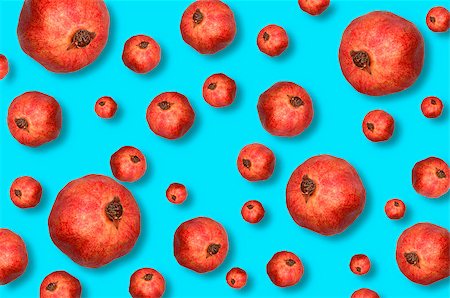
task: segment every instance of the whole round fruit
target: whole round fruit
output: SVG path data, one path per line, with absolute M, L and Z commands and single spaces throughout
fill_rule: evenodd
M 414 84 L 421 72 L 424 61 L 424 41 L 421 34 L 414 24 L 392 13 L 383 11 L 374 11 L 352 21 L 343 34 L 339 50 L 339 60 L 342 71 L 346 79 L 358 92 L 373 96 L 387 95 L 404 90 Z
M 241 210 L 241 214 L 244 220 L 250 223 L 254 224 L 260 222 L 263 218 L 265 214 L 265 211 L 262 204 L 259 201 L 253 200 L 246 202 L 243 206 Z
M 447 32 L 450 27 L 450 14 L 449 12 L 446 8 L 442 7 L 433 7 L 428 13 L 426 17 L 426 23 L 429 29 L 433 31 L 434 32 Z
M 207 103 L 214 107 L 225 107 L 231 105 L 235 99 L 236 95 L 236 85 L 235 81 L 224 74 L 218 73 L 220 74 L 214 74 L 207 78 L 203 86 L 203 97 Z
M 9 71 L 9 64 L 7 58 L 2 54 L 0 54 L 0 79 L 1 81 L 4 77 L 5 78 Z
M 79 70 L 95 61 L 105 47 L 108 37 L 110 20 L 108 10 L 103 0 L 25 0 L 21 12 L 17 29 L 17 33 L 20 45 L 23 51 L 50 71 L 58 73 L 67 73 Z
M 144 297 L 153 298 L 158 298 L 162 297 L 165 291 L 165 281 L 163 276 L 159 272 L 154 269 L 148 268 L 143 268 L 138 270 L 133 273 L 130 279 L 129 291 L 130 295 L 134 298 L 146 298 Z
M 298 3 L 301 9 L 309 14 L 314 16 L 319 15 L 325 11 L 328 7 L 330 4 L 330 0 L 298 0 Z
M 292 137 L 301 134 L 310 124 L 314 115 L 313 105 L 310 97 L 306 91 L 300 86 L 291 82 L 278 82 L 263 93 L 259 98 L 257 108 L 260 120 L 264 128 L 273 135 L 278 136 Z
M 187 221 L 181 224 L 177 229 L 174 235 L 173 248 L 174 246 L 174 255 L 178 263 L 182 266 L 199 273 L 206 273 L 214 270 L 223 263 L 227 255 L 229 246 L 227 233 L 221 224 L 209 218 L 203 217 L 199 217 Z
M 58 297 L 71 298 L 80 298 L 81 296 L 82 288 L 79 280 L 70 274 L 65 271 L 55 271 L 45 277 L 40 286 L 40 298 L 54 298 Z
M 394 120 L 392 116 L 386 112 L 381 110 L 375 110 L 368 113 L 364 118 L 362 125 L 363 132 L 366 137 L 371 141 L 376 142 L 381 142 L 389 140 L 392 136 L 394 131 Z
M 9 283 L 13 281 L 22 275 L 25 271 L 27 267 L 28 263 L 28 256 L 26 247 L 24 242 L 21 237 L 8 229 L 0 228 L 0 285 L 4 285 Z
M 371 265 L 370 260 L 366 255 L 362 254 L 357 254 L 352 257 L 350 261 L 350 268 L 353 273 L 357 275 L 364 275 L 368 273 L 370 269 Z
M 236 24 L 234 15 L 228 5 L 220 1 L 213 0 L 194 1 L 184 12 L 180 24 L 180 29 L 183 40 L 189 45 L 201 54 L 213 54 L 227 47 L 233 41 L 236 34 Z
M 259 33 L 257 37 L 257 45 L 260 51 L 271 57 L 279 56 L 287 49 L 289 41 L 288 36 L 285 30 L 281 27 L 277 25 L 268 25 L 262 29 Z
M 152 38 L 148 36 L 144 35 L 136 35 L 127 40 L 124 46 L 122 57 L 123 62 L 128 68 L 137 73 L 144 74 L 149 72 L 155 68 L 160 62 L 161 58 L 161 50 L 159 44 Z
M 62 125 L 62 114 L 60 105 L 54 98 L 45 94 L 34 91 L 32 92 L 27 92 L 15 98 L 9 106 L 7 119 L 8 127 L 13 137 L 20 143 L 27 146 L 34 147 L 40 146 L 55 139 L 59 136 Z
M 110 97 L 108 96 L 104 96 L 100 98 L 99 98 L 96 103 L 94 109 L 97 115 L 102 118 L 109 119 L 113 117 L 116 113 L 118 107 L 117 103 Z
M 418 223 L 407 229 L 401 234 L 397 242 L 396 255 L 396 259 L 400 270 L 407 278 L 416 283 L 423 285 L 428 285 L 448 277 L 450 273 L 450 268 L 449 239 L 450 235 L 447 229 L 430 223 Z
M 273 173 L 276 161 L 275 156 L 271 150 L 262 144 L 254 143 L 245 146 L 240 152 L 237 159 L 237 166 L 240 173 L 244 178 L 250 181 L 257 181 L 266 180 L 271 177 Z
M 295 222 L 299 225 L 323 235 L 334 235 L 342 232 L 353 223 L 360 214 L 364 208 L 366 199 L 366 192 L 358 173 L 346 160 L 328 155 L 318 155 L 310 158 L 298 167 L 292 174 L 287 185 L 286 194 L 287 207 Z
M 169 201 L 170 202 L 174 204 L 181 204 L 187 199 L 188 193 L 186 188 L 183 184 L 177 183 L 173 183 L 171 184 L 170 184 L 166 191 L 166 197 Z
M 169 139 L 178 139 L 185 135 L 192 126 L 195 119 L 195 113 L 186 97 L 180 93 L 174 92 L 166 92 L 159 95 L 153 99 L 148 107 L 146 117 L 150 129 L 157 135 Z
M 388 217 L 388 218 L 396 220 L 399 219 L 403 218 L 406 211 L 406 207 L 403 201 L 402 201 L 398 199 L 391 199 L 386 203 L 385 208 L 385 212 Z
M 380 296 L 374 291 L 366 288 L 362 288 L 354 292 L 351 296 L 351 298 L 380 298 Z
M 142 152 L 138 149 L 134 147 L 130 146 L 123 146 L 111 156 L 110 163 L 111 169 L 113 174 L 118 180 L 126 182 L 135 182 L 143 177 L 147 169 L 147 165 L 145 157 Z
M 450 186 L 450 182 L 449 178 L 450 172 L 449 168 L 446 162 L 439 158 L 435 157 L 430 157 L 416 163 L 413 168 L 412 173 L 412 182 L 413 186 L 417 193 L 429 198 L 438 198 L 444 195 L 448 192 Z
M 247 281 L 247 274 L 243 269 L 236 267 L 230 270 L 226 275 L 226 280 L 229 286 L 233 288 L 238 289 L 242 288 L 246 285 Z
M 17 207 L 22 208 L 32 208 L 38 205 L 41 199 L 42 195 L 42 188 L 39 182 L 33 178 L 28 176 L 23 176 L 14 180 L 10 188 L 10 197 L 12 201 Z
M 431 97 L 427 97 L 422 101 L 421 106 L 421 110 L 424 116 L 428 118 L 435 118 L 439 117 L 442 113 L 444 107 L 442 102 L 438 97 L 430 96 Z
M 111 178 L 100 175 L 89 175 L 69 182 L 58 194 L 48 219 L 49 230 L 52 241 L 60 250 L 81 266 L 93 268 L 104 266 L 112 261 L 129 253 L 134 246 L 140 233 L 140 213 L 138 205 L 130 192 L 124 187 Z
M 301 279 L 304 273 L 304 269 L 303 265 L 301 261 L 294 253 L 285 251 L 281 251 L 273 255 L 273 256 L 267 264 L 266 269 L 268 275 L 270 279 L 276 286 L 281 287 L 289 287 L 294 285 L 298 283 Z

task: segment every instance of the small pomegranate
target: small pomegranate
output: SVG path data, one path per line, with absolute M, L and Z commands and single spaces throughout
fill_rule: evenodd
M 428 285 L 448 277 L 450 273 L 450 268 L 449 239 L 450 235 L 447 229 L 430 223 L 418 223 L 407 229 L 401 234 L 397 242 L 396 255 L 397 263 L 401 272 L 409 279 L 413 282 L 423 285 Z
M 138 149 L 134 147 L 129 146 L 122 147 L 111 156 L 110 163 L 111 169 L 113 174 L 118 180 L 126 182 L 135 182 L 143 177 L 147 169 L 147 165 L 145 157 L 142 152 Z
M 231 105 L 235 99 L 236 95 L 236 85 L 235 81 L 224 74 L 218 73 L 220 74 L 214 74 L 207 78 L 203 86 L 203 97 L 207 103 L 214 107 L 225 107 Z
M 357 254 L 352 257 L 350 263 L 350 268 L 353 273 L 357 275 L 364 275 L 368 273 L 370 269 L 371 265 L 369 258 L 366 255 L 362 254 Z
M 246 202 L 243 206 L 241 210 L 241 214 L 244 220 L 250 223 L 254 224 L 259 222 L 263 219 L 265 212 L 263 206 L 260 202 L 255 200 L 251 200 L 251 201 Z
M 301 9 L 309 14 L 314 16 L 319 15 L 325 11 L 328 7 L 330 4 L 330 0 L 298 0 L 298 3 Z
M 389 140 L 392 136 L 394 131 L 394 120 L 392 116 L 386 112 L 381 110 L 375 110 L 368 113 L 364 118 L 362 125 L 363 132 L 366 137 L 371 141 L 376 142 L 381 142 Z
M 366 288 L 362 288 L 354 292 L 351 296 L 351 298 L 380 298 L 380 296 L 374 291 Z
M 155 68 L 160 63 L 161 57 L 161 50 L 159 44 L 152 38 L 148 36 L 144 35 L 136 35 L 127 40 L 124 46 L 122 57 L 123 62 L 128 68 L 137 73 L 144 74 L 149 72 Z
M 271 258 L 266 267 L 267 273 L 270 279 L 276 286 L 281 287 L 289 287 L 294 285 L 298 283 L 301 279 L 305 270 L 301 261 L 293 252 L 282 251 L 278 252 Z
M 226 275 L 226 280 L 229 286 L 233 288 L 238 289 L 242 288 L 246 285 L 247 281 L 247 274 L 243 269 L 235 267 L 230 270 Z
M 269 56 L 273 57 L 281 55 L 287 48 L 289 41 L 288 36 L 285 30 L 281 27 L 277 25 L 268 25 L 261 30 L 258 35 L 257 40 L 257 45 L 261 52 L 262 52 Z
M 4 77 L 5 78 L 9 71 L 9 64 L 7 58 L 2 54 L 0 54 L 0 79 L 1 81 Z
M 108 119 L 114 117 L 118 108 L 118 106 L 116 102 L 112 98 L 108 96 L 104 96 L 104 97 L 99 98 L 96 103 L 94 109 L 97 115 L 102 118 Z
M 24 242 L 21 237 L 8 229 L 0 228 L 0 285 L 4 285 L 9 283 L 13 281 L 22 275 L 25 271 L 27 267 L 28 263 L 28 256 L 26 247 Z
M 203 217 L 199 217 L 187 221 L 181 224 L 177 229 L 174 236 L 174 256 L 180 265 L 198 273 L 206 273 L 214 270 L 223 263 L 227 255 L 229 246 L 227 233 L 221 224 L 209 218 Z
M 129 292 L 133 298 L 145 298 L 143 297 L 152 298 L 158 298 L 162 297 L 165 291 L 165 281 L 163 276 L 159 272 L 154 269 L 148 268 L 142 268 L 133 273 L 130 279 Z
M 244 178 L 250 181 L 256 181 L 267 180 L 273 173 L 276 161 L 275 156 L 271 150 L 262 144 L 254 143 L 255 144 L 246 145 L 240 152 L 237 159 L 237 166 L 240 173 Z
M 439 117 L 442 113 L 444 107 L 442 102 L 439 98 L 432 96 L 430 97 L 426 97 L 422 102 L 421 106 L 421 110 L 424 116 L 428 118 L 435 118 Z
M 14 180 L 10 188 L 10 197 L 12 201 L 17 207 L 22 208 L 32 208 L 38 205 L 41 199 L 42 195 L 42 188 L 39 182 L 33 178 L 28 176 L 23 176 Z
M 168 139 L 177 139 L 185 135 L 192 126 L 195 119 L 195 113 L 186 97 L 180 93 L 174 92 L 165 92 L 154 98 L 148 107 L 146 117 L 149 127 L 155 134 Z
M 385 208 L 385 212 L 388 217 L 388 218 L 396 220 L 399 219 L 403 218 L 406 211 L 406 207 L 404 203 L 404 202 L 399 199 L 391 199 L 386 203 Z
M 8 111 L 7 121 L 9 129 L 13 137 L 21 144 L 32 147 L 37 147 L 53 140 L 59 136 L 62 124 L 62 119 L 61 108 L 58 102 L 52 97 L 39 92 L 34 91 L 32 92 L 27 92 L 15 98 L 10 105 Z
M 181 204 L 187 199 L 188 193 L 186 188 L 183 184 L 177 183 L 170 184 L 170 185 L 166 191 L 166 197 L 169 201 L 170 202 L 174 204 Z
M 442 196 L 448 192 L 450 185 L 449 174 L 450 176 L 449 168 L 446 162 L 439 158 L 435 157 L 430 157 L 416 163 L 413 168 L 412 173 L 412 182 L 413 186 L 417 193 L 429 198 L 438 198 Z
M 429 29 L 433 31 L 434 32 L 446 32 L 450 27 L 450 14 L 448 10 L 446 8 L 442 7 L 433 7 L 428 13 L 426 17 L 426 23 Z
M 40 298 L 57 298 L 61 297 L 68 298 L 80 298 L 81 296 L 82 288 L 79 280 L 70 274 L 65 271 L 57 271 L 52 273 L 45 277 L 41 284 L 40 289 Z

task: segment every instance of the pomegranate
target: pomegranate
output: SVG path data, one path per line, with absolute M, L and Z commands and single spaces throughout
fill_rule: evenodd
M 166 191 L 166 197 L 171 203 L 176 204 L 181 204 L 187 199 L 188 193 L 186 188 L 183 184 L 177 183 L 172 183 L 168 188 Z
M 285 30 L 281 27 L 277 25 L 268 25 L 262 29 L 259 33 L 257 37 L 257 45 L 260 51 L 271 57 L 278 56 L 284 52 L 288 46 L 289 41 L 288 36 Z
M 9 283 L 13 281 L 22 275 L 25 271 L 28 264 L 28 256 L 26 247 L 24 242 L 21 237 L 8 229 L 0 228 L 0 285 L 4 285 Z
M 82 288 L 79 280 L 70 274 L 65 271 L 56 271 L 46 276 L 42 282 L 40 286 L 40 298 L 57 298 L 61 297 L 68 298 L 80 298 L 81 296 Z
M 328 7 L 330 4 L 330 0 L 298 0 L 298 3 L 301 9 L 311 15 L 316 16 L 314 15 L 319 15 L 325 11 Z
M 124 46 L 122 57 L 123 62 L 128 68 L 137 73 L 144 74 L 149 72 L 155 68 L 160 62 L 161 58 L 161 50 L 159 44 L 152 38 L 148 36 L 144 35 L 136 35 L 127 40 Z
M 28 176 L 23 176 L 14 180 L 10 188 L 10 197 L 12 201 L 17 207 L 22 208 L 30 208 L 34 207 L 38 205 L 41 199 L 42 193 L 42 188 L 39 182 L 33 178 Z
M 375 110 L 368 113 L 364 118 L 362 125 L 363 132 L 366 137 L 371 141 L 376 142 L 381 142 L 389 140 L 392 136 L 394 131 L 394 120 L 392 116 L 386 112 L 381 110 Z
M 371 265 L 370 260 L 366 255 L 362 254 L 357 254 L 352 257 L 350 263 L 350 268 L 353 273 L 357 275 L 364 275 L 368 273 L 370 269 Z
M 334 235 L 343 232 L 346 228 L 352 224 L 361 213 L 365 205 L 366 195 L 365 189 L 359 176 L 355 169 L 346 161 L 342 159 L 328 155 L 318 155 L 310 158 L 294 170 L 287 185 L 286 196 L 287 207 L 291 215 L 297 224 L 311 230 L 324 235 Z
M 214 54 L 224 49 L 233 41 L 236 34 L 236 25 L 234 15 L 228 5 L 220 1 L 214 0 L 203 0 L 194 2 L 184 11 L 180 25 L 180 29 L 183 40 L 189 45 L 201 54 Z
M 118 108 L 118 106 L 116 102 L 110 97 L 106 96 L 99 98 L 96 103 L 94 109 L 96 113 L 99 117 L 108 119 L 114 117 Z
M 446 8 L 442 7 L 433 7 L 428 13 L 426 17 L 426 23 L 429 29 L 433 31 L 434 32 L 446 32 L 450 27 L 450 14 L 448 10 Z
M 243 206 L 241 210 L 241 214 L 244 220 L 250 223 L 254 224 L 259 222 L 263 219 L 265 212 L 263 206 L 260 202 L 255 200 L 251 200 L 251 201 L 246 202 Z
M 358 92 L 373 96 L 387 95 L 404 90 L 414 84 L 421 72 L 424 60 L 424 41 L 421 34 L 414 24 L 392 13 L 383 11 L 374 11 L 352 21 L 343 34 L 339 50 L 339 60 L 343 74 L 347 80 Z
M 243 269 L 235 267 L 230 270 L 226 275 L 226 280 L 229 286 L 233 288 L 238 289 L 242 288 L 246 285 L 247 281 L 247 274 Z
M 438 198 L 442 196 L 448 192 L 450 185 L 449 174 L 449 168 L 446 162 L 439 158 L 435 157 L 430 157 L 416 163 L 413 168 L 412 173 L 412 182 L 413 186 L 417 193 L 429 198 Z
M 448 277 L 450 273 L 449 234 L 448 230 L 442 227 L 429 223 L 418 223 L 407 229 L 401 234 L 397 242 L 396 255 L 396 259 L 400 270 L 407 278 L 416 283 L 423 285 L 428 285 Z
M 39 92 L 34 91 L 32 92 L 27 92 L 15 98 L 10 105 L 8 111 L 7 121 L 9 129 L 13 137 L 21 144 L 32 147 L 36 147 L 49 142 L 55 139 L 59 136 L 62 124 L 62 116 L 60 104 L 54 98 Z
M 275 253 L 268 263 L 266 267 L 267 273 L 270 279 L 276 286 L 281 287 L 287 287 L 292 286 L 298 283 L 301 279 L 305 270 L 301 261 L 294 253 L 285 251 Z
M 422 102 L 421 106 L 421 110 L 424 116 L 428 118 L 435 118 L 439 117 L 442 113 L 444 107 L 442 102 L 439 98 L 432 96 L 428 97 L 426 97 Z
M 406 206 L 405 206 L 404 202 L 399 199 L 391 199 L 386 203 L 385 208 L 385 212 L 388 217 L 388 218 L 396 220 L 399 219 L 403 218 L 406 210 Z
M 108 10 L 103 0 L 92 0 L 88 1 L 78 0 L 25 0 L 20 16 L 17 29 L 17 33 L 20 45 L 24 52 L 41 64 L 50 71 L 58 73 L 65 73 L 74 72 L 81 69 L 95 61 L 105 47 L 108 38 L 110 18 Z
M 0 54 L 0 79 L 1 81 L 4 77 L 5 78 L 9 71 L 9 64 L 7 58 L 2 54 Z
M 250 181 L 257 181 L 266 180 L 271 177 L 273 173 L 276 161 L 275 156 L 271 150 L 262 144 L 254 143 L 255 144 L 246 145 L 240 152 L 237 159 L 237 166 L 240 173 L 244 178 Z
M 220 73 L 219 74 L 215 74 L 207 78 L 203 86 L 203 97 L 207 103 L 214 107 L 224 107 L 228 106 L 232 104 L 236 96 L 236 85 L 235 81 L 224 74 Z
M 168 139 L 177 139 L 182 137 L 193 125 L 195 118 L 195 113 L 186 97 L 180 93 L 174 92 L 165 92 L 154 98 L 148 107 L 146 117 L 149 127 L 155 134 Z
M 58 194 L 48 219 L 49 232 L 52 240 L 57 247 L 79 265 L 92 268 L 100 267 L 130 252 L 137 240 L 140 233 L 140 213 L 138 205 L 132 195 L 125 187 L 108 177 L 100 175 L 89 175 L 69 182 Z
M 135 182 L 143 177 L 147 169 L 147 165 L 145 157 L 142 152 L 138 149 L 134 147 L 130 146 L 123 146 L 111 156 L 110 163 L 111 169 L 113 174 L 118 180 L 126 182 Z
M 374 291 L 366 288 L 362 288 L 354 292 L 351 296 L 351 298 L 380 298 L 380 296 Z
M 129 292 L 133 298 L 157 298 L 162 297 L 165 291 L 165 281 L 163 276 L 159 272 L 154 269 L 148 268 L 143 268 L 138 270 L 133 273 L 130 279 Z
M 304 131 L 310 124 L 313 118 L 314 113 L 313 109 L 313 105 L 309 95 L 301 86 L 291 82 L 280 82 L 275 84 L 263 93 L 259 98 L 257 108 L 260 120 L 264 128 L 273 135 L 291 137 L 298 135 Z
M 180 265 L 198 273 L 204 273 L 212 271 L 222 264 L 227 255 L 229 246 L 227 233 L 221 224 L 209 218 L 203 217 L 199 217 L 187 221 L 181 224 L 177 229 L 174 236 L 174 256 Z

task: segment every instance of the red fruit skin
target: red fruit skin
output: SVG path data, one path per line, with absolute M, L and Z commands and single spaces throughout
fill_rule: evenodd
M 173 183 L 167 188 L 166 193 L 166 197 L 168 201 L 174 204 L 181 204 L 187 199 L 188 193 L 186 188 L 183 184 L 177 183 Z
M 434 32 L 447 32 L 450 27 L 450 14 L 448 10 L 446 8 L 442 7 L 433 7 L 427 14 L 426 19 L 426 23 L 429 29 Z
M 228 252 L 229 246 L 227 233 L 221 224 L 209 218 L 203 217 L 199 217 L 187 221 L 181 224 L 177 229 L 174 236 L 174 256 L 180 265 L 198 273 L 204 273 L 212 271 L 222 264 L 226 257 Z
M 203 86 L 203 97 L 205 101 L 209 104 L 214 107 L 225 107 L 230 105 L 234 102 L 236 95 L 236 85 L 235 81 L 224 74 L 220 73 L 218 74 L 214 74 L 207 78 Z
M 361 254 L 357 254 L 352 257 L 350 263 L 350 268 L 353 273 L 357 275 L 364 275 L 368 273 L 370 269 L 371 265 L 370 260 L 366 255 Z
M 240 152 L 237 159 L 237 166 L 240 173 L 244 178 L 252 182 L 266 180 L 271 177 L 273 173 L 276 161 L 275 156 L 271 150 L 262 144 L 254 143 L 245 146 Z
M 365 189 L 359 176 L 355 169 L 346 161 L 342 159 L 328 155 L 318 155 L 310 158 L 298 167 L 292 174 L 287 185 L 286 194 L 287 207 L 292 217 L 297 224 L 320 234 L 329 236 L 341 233 L 356 220 L 364 208 L 366 199 L 366 194 Z
M 432 96 L 431 97 L 427 97 L 422 101 L 421 106 L 421 110 L 424 116 L 428 118 L 435 118 L 439 117 L 442 113 L 444 107 L 442 102 L 439 98 Z
M 362 129 L 364 134 L 370 141 L 375 142 L 381 142 L 389 140 L 392 136 L 394 131 L 395 124 L 394 120 L 392 116 L 386 112 L 381 110 L 375 110 L 368 113 L 364 118 L 362 125 Z
M 268 25 L 261 30 L 258 35 L 257 40 L 257 45 L 260 51 L 266 54 L 271 57 L 279 56 L 285 51 L 288 46 L 289 42 L 288 36 L 285 30 L 281 27 L 277 25 Z
M 418 223 L 404 231 L 400 236 L 397 242 L 396 257 L 397 263 L 401 272 L 411 281 L 423 285 L 428 285 L 448 277 L 450 272 L 449 259 L 449 239 L 450 235 L 447 229 L 430 223 Z
M 298 3 L 301 9 L 309 14 L 314 16 L 319 15 L 325 11 L 328 7 L 330 4 L 330 0 L 298 0 Z
M 241 214 L 244 220 L 250 223 L 254 224 L 260 222 L 263 218 L 265 214 L 265 211 L 262 204 L 259 201 L 253 200 L 246 202 L 243 206 L 241 210 Z
M 99 98 L 96 103 L 94 109 L 97 115 L 102 118 L 109 119 L 113 117 L 117 111 L 118 107 L 117 103 L 110 97 L 106 96 Z
M 374 11 L 352 21 L 343 34 L 339 50 L 339 60 L 342 72 L 349 83 L 359 92 L 367 95 L 376 96 L 387 95 L 404 90 L 414 84 L 421 72 L 424 60 L 424 39 L 414 24 L 392 13 L 383 11 Z
M 180 29 L 183 40 L 189 45 L 201 54 L 214 54 L 224 49 L 233 41 L 236 34 L 236 24 L 233 12 L 225 3 L 215 0 L 201 0 L 191 3 L 183 14 L 180 25 Z
M 133 273 L 130 279 L 129 292 L 133 298 L 158 298 L 162 297 L 165 291 L 165 280 L 163 276 L 159 272 L 154 269 L 148 268 L 142 268 Z
M 95 268 L 103 266 L 118 258 L 123 256 L 130 252 L 137 240 L 140 233 L 140 213 L 139 208 L 131 193 L 124 187 L 109 177 L 98 175 L 89 175 L 70 182 L 59 192 L 51 211 L 48 221 L 50 236 L 55 245 L 75 262 L 84 267 Z
M 351 298 L 380 298 L 380 297 L 377 293 L 372 290 L 366 288 L 362 288 L 354 292 L 351 296 Z
M 145 157 L 142 152 L 138 149 L 134 147 L 130 146 L 123 146 L 111 156 L 110 163 L 111 169 L 113 174 L 118 180 L 126 182 L 135 182 L 143 177 L 147 169 L 147 165 Z
M 385 212 L 388 218 L 390 219 L 397 220 L 403 218 L 406 211 L 406 206 L 402 200 L 398 199 L 391 199 L 386 203 L 385 208 Z
M 10 188 L 10 197 L 12 201 L 17 207 L 22 208 L 32 208 L 38 205 L 41 199 L 42 195 L 42 188 L 39 182 L 33 178 L 28 176 L 23 176 L 14 180 Z
M 108 10 L 103 0 L 92 0 L 88 1 L 80 0 L 25 0 L 20 16 L 17 31 L 19 42 L 23 51 L 50 71 L 58 73 L 65 73 L 74 72 L 81 69 L 95 61 L 105 47 L 108 37 L 110 20 Z M 78 43 L 73 43 L 73 38 L 79 30 L 85 30 L 93 34 L 76 35 L 85 37 L 84 40 L 78 39 Z
M 144 35 L 136 35 L 127 40 L 124 46 L 122 57 L 123 62 L 128 68 L 137 73 L 144 74 L 149 72 L 155 68 L 160 62 L 161 58 L 161 50 L 159 44 L 152 38 L 148 36 Z
M 235 267 L 230 270 L 226 275 L 226 280 L 229 286 L 233 288 L 238 289 L 242 288 L 246 285 L 247 281 L 247 274 L 243 269 Z
M 9 71 L 9 64 L 7 59 L 5 55 L 0 54 L 0 79 L 1 81 L 4 77 L 5 78 Z
M 11 231 L 7 229 L 1 228 L 0 231 L 0 285 L 4 285 L 9 283 L 13 281 L 19 277 L 25 272 L 28 262 L 28 256 L 26 247 L 24 242 L 20 236 Z
M 60 105 L 54 98 L 39 92 L 34 91 L 27 92 L 15 98 L 9 106 L 7 119 L 8 127 L 13 137 L 21 144 L 32 147 L 38 147 L 55 139 L 59 136 L 62 125 L 62 114 Z
M 79 280 L 70 274 L 65 271 L 55 271 L 44 278 L 40 286 L 40 298 L 77 298 L 81 297 L 82 288 Z
M 276 286 L 281 287 L 289 287 L 294 285 L 298 283 L 301 279 L 304 273 L 304 269 L 303 265 L 301 261 L 294 253 L 285 251 L 281 251 L 276 253 L 267 264 L 266 269 L 268 275 L 270 279 Z
M 174 92 L 165 92 L 154 98 L 148 107 L 146 117 L 150 129 L 157 135 L 169 139 L 178 139 L 185 135 L 192 126 L 195 119 L 195 113 L 186 97 L 180 93 Z
M 301 134 L 310 124 L 314 115 L 313 105 L 309 94 L 300 86 L 291 82 L 278 82 L 263 93 L 259 98 L 257 108 L 260 120 L 264 128 L 271 134 L 277 136 L 292 137 Z
M 434 157 L 430 157 L 416 163 L 413 168 L 412 173 L 412 182 L 413 186 L 417 193 L 423 196 L 430 198 L 438 198 L 442 196 L 448 192 L 450 185 L 449 174 L 449 168 L 446 162 L 439 158 Z

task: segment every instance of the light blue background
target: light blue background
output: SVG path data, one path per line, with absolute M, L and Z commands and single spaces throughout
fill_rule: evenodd
M 425 23 L 426 12 L 438 1 L 397 2 L 355 2 L 335 1 L 322 16 L 312 17 L 301 11 L 295 1 L 228 1 L 237 19 L 238 32 L 234 43 L 218 55 L 202 56 L 182 42 L 178 23 L 188 2 L 160 1 L 107 1 L 112 23 L 107 48 L 94 64 L 77 73 L 65 75 L 50 73 L 21 51 L 16 36 L 16 28 L 22 1 L 0 1 L 0 51 L 10 59 L 11 73 L 0 84 L 0 215 L 0 226 L 11 229 L 21 235 L 27 244 L 30 261 L 26 273 L 13 283 L 0 287 L 0 297 L 36 297 L 42 279 L 54 270 L 66 270 L 81 280 L 84 297 L 128 297 L 129 276 L 140 267 L 154 267 L 163 274 L 167 283 L 166 296 L 243 297 L 281 296 L 286 297 L 349 297 L 356 289 L 367 287 L 377 291 L 382 297 L 450 297 L 449 279 L 427 287 L 413 284 L 400 273 L 394 258 L 396 240 L 404 229 L 418 222 L 430 222 L 449 228 L 449 194 L 437 200 L 426 199 L 415 193 L 411 185 L 411 169 L 416 162 L 430 156 L 438 156 L 449 162 L 449 34 L 437 34 L 428 30 Z M 137 244 L 130 254 L 100 269 L 86 269 L 74 263 L 54 246 L 48 234 L 47 218 L 56 195 L 70 181 L 90 173 L 110 175 L 109 160 L 111 154 L 123 145 L 131 145 L 141 149 L 149 161 L 148 173 L 140 182 L 126 185 L 136 197 L 142 211 L 142 232 Z M 374 98 L 359 94 L 346 82 L 340 71 L 337 53 L 342 32 L 352 19 L 373 10 L 389 10 L 414 22 L 422 33 L 426 43 L 425 67 L 417 83 L 407 91 L 382 98 Z M 326 153 L 347 159 L 359 172 L 367 190 L 367 204 L 363 213 L 347 231 L 335 237 L 324 237 L 297 226 L 289 215 L 285 203 L 285 186 L 293 170 L 308 157 Z M 227 229 L 231 247 L 225 263 L 212 273 L 200 275 L 179 266 L 173 255 L 172 244 L 173 234 L 179 223 L 197 216 L 209 216 L 222 223 Z M 291 80 L 305 87 L 314 101 L 315 115 L 312 125 L 299 137 L 288 139 L 271 136 L 261 126 L 256 109 L 259 95 L 277 81 Z M 28 90 L 37 90 L 54 96 L 63 108 L 63 131 L 56 141 L 36 149 L 22 146 L 11 137 L 6 125 L 7 109 L 13 98 Z M 197 116 L 194 126 L 184 139 L 169 141 L 156 136 L 148 128 L 144 115 L 150 100 L 163 91 L 178 91 L 189 97 Z M 162 46 L 162 63 L 149 75 L 138 75 L 128 70 L 121 61 L 122 46 L 130 36 L 141 33 L 153 36 Z M 251 183 L 240 177 L 235 164 L 238 153 L 243 146 L 255 142 L 263 143 L 274 151 L 277 161 L 274 175 L 267 182 Z M 284 289 L 275 287 L 266 276 L 265 265 L 272 255 L 279 250 L 293 251 L 303 260 L 306 274 L 297 286 Z M 203 82 L 210 74 L 224 72 L 236 80 L 238 86 L 237 101 L 227 109 L 214 109 L 205 103 L 201 94 Z M 396 120 L 395 136 L 387 143 L 377 144 L 369 142 L 361 132 L 361 121 L 368 111 L 381 108 L 389 112 Z M 40 206 L 31 210 L 20 210 L 9 200 L 9 187 L 14 178 L 30 174 L 42 183 L 44 193 Z M 291 44 L 283 56 L 271 59 L 258 51 L 255 38 L 260 29 L 271 22 L 283 26 L 289 34 Z M 266 208 L 266 216 L 260 224 L 250 225 L 241 219 L 240 208 L 249 199 L 259 199 Z M 433 121 L 421 115 L 420 104 L 423 98 L 430 95 L 440 96 L 447 107 L 442 117 Z M 93 111 L 95 101 L 102 95 L 112 96 L 120 105 L 114 120 L 99 119 Z M 247 287 L 239 291 L 231 289 L 225 282 L 225 273 L 233 266 L 243 267 L 250 274 Z M 165 188 L 174 180 L 188 186 L 189 197 L 183 206 L 172 205 L 165 198 Z M 399 221 L 388 220 L 384 212 L 384 202 L 394 197 L 402 198 L 408 207 L 406 217 Z M 355 276 L 349 269 L 349 259 L 356 253 L 368 254 L 374 267 L 367 276 Z

